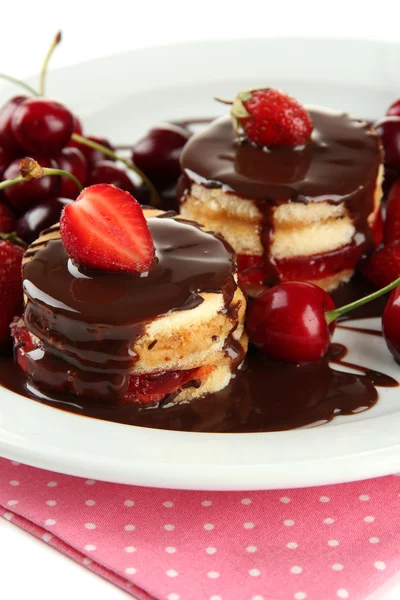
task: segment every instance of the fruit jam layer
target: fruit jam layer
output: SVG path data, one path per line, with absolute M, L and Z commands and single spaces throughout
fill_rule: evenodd
M 134 351 L 135 342 L 143 335 L 146 324 L 173 311 L 191 310 L 203 302 L 200 292 L 213 292 L 222 294 L 227 311 L 237 287 L 233 275 L 236 270 L 232 251 L 222 238 L 206 233 L 197 226 L 162 215 L 148 220 L 156 250 L 157 261 L 147 274 L 115 274 L 82 272 L 73 265 L 67 255 L 60 239 L 50 241 L 43 247 L 40 241 L 29 248 L 23 274 L 26 303 L 24 321 L 30 333 L 40 340 L 40 347 L 26 354 L 28 380 L 42 392 L 50 391 L 57 394 L 74 394 L 107 403 L 118 402 L 126 396 L 129 384 L 129 374 L 138 357 Z
M 238 142 L 230 117 L 218 119 L 203 131 L 193 136 L 184 148 L 181 159 L 183 173 L 179 186 L 179 196 L 183 199 L 194 181 L 208 188 L 220 188 L 224 191 L 255 202 L 263 217 L 261 235 L 267 275 L 270 285 L 280 280 L 271 257 L 270 249 L 273 232 L 273 207 L 288 202 L 296 202 L 306 204 L 325 201 L 334 204 L 344 204 L 356 230 L 354 238 L 358 244 L 365 243 L 367 248 L 372 247 L 373 241 L 367 217 L 374 211 L 378 173 L 383 159 L 377 136 L 373 134 L 368 123 L 355 120 L 343 114 L 321 109 L 309 109 L 314 128 L 310 141 L 303 146 L 292 148 L 285 147 L 261 148 L 245 141 Z

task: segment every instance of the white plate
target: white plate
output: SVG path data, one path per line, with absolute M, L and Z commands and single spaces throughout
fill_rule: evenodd
M 74 475 L 123 483 L 162 487 L 217 490 L 246 490 L 318 485 L 373 477 L 400 471 L 400 393 L 398 388 L 379 388 L 380 399 L 373 409 L 354 416 L 337 418 L 330 424 L 312 429 L 273 433 L 219 434 L 175 432 L 133 427 L 81 417 L 45 406 L 0 388 L 0 455 L 32 465 Z M 304 102 L 342 109 L 366 118 L 378 118 L 400 93 L 400 45 L 364 41 L 281 39 L 200 42 L 136 51 L 54 71 L 49 76 L 49 92 L 69 105 L 83 118 L 86 131 L 111 137 L 115 143 L 131 142 L 160 120 L 220 114 L 224 109 L 212 100 L 215 95 L 232 97 L 237 89 L 267 85 L 283 87 Z M 399 377 L 400 370 L 389 354 L 381 338 L 340 330 L 334 338 L 350 347 L 350 361 Z M 0 101 L 4 101 L 15 89 L 7 85 L 0 90 Z M 377 321 L 363 326 L 380 327 Z

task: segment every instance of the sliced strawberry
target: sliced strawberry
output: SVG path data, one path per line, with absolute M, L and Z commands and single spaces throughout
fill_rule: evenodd
M 388 196 L 386 211 L 386 218 L 384 228 L 384 234 L 385 244 L 394 241 L 400 241 L 400 179 L 399 177 L 391 187 Z
M 313 125 L 309 113 L 298 101 L 279 89 L 266 88 L 262 89 L 247 90 L 240 92 L 233 103 L 231 113 L 235 124 L 240 126 L 250 141 L 260 146 L 294 146 L 305 143 L 309 138 L 313 129 Z
M 140 205 L 129 193 L 108 184 L 97 184 L 84 189 L 75 201 L 64 208 L 60 220 L 60 229 L 62 241 L 68 254 L 76 264 L 88 269 L 111 271 L 144 272 L 150 268 L 155 256 L 155 249 L 149 228 Z
M 33 342 L 32 337 L 25 325 L 25 324 L 22 318 L 15 318 L 11 325 L 11 334 L 13 338 L 14 342 L 14 351 L 16 354 L 17 361 L 22 370 L 26 371 L 27 366 L 26 363 L 26 353 L 34 349 L 35 345 Z
M 21 267 L 22 258 L 25 250 L 23 247 L 14 242 L 16 238 L 15 233 L 8 236 L 2 236 L 9 239 L 0 239 L 0 348 L 8 342 L 10 338 L 10 325 L 14 318 L 21 314 L 23 306 L 23 297 Z
M 192 369 L 157 373 L 153 374 L 131 375 L 129 379 L 129 384 L 128 391 L 124 401 L 137 404 L 150 405 L 158 403 L 170 394 L 181 389 L 183 385 L 193 380 L 198 380 L 202 381 L 213 369 L 212 365 L 208 365 Z
M 376 287 L 380 288 L 386 286 L 400 276 L 400 240 L 389 243 L 381 248 L 368 258 L 362 266 L 361 271 L 365 277 L 371 281 Z

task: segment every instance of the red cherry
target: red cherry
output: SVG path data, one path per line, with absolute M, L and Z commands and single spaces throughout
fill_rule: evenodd
M 105 159 L 112 160 L 103 153 L 77 141 L 71 140 L 68 144 L 68 146 L 75 147 L 79 149 L 85 156 L 89 166 L 93 166 L 97 162 Z M 115 150 L 111 144 L 107 139 L 91 136 L 92 137 L 86 136 L 86 139 L 93 141 L 104 146 L 113 151 Z
M 73 115 L 73 133 L 75 133 L 82 136 L 83 130 L 82 124 L 79 118 L 75 115 Z
M 88 177 L 88 165 L 85 157 L 78 148 L 70 147 L 65 147 L 62 151 L 55 159 L 60 169 L 68 172 L 74 175 L 84 187 L 86 185 Z M 60 187 L 58 192 L 61 197 L 76 199 L 79 194 L 79 191 L 75 183 L 65 176 L 60 178 L 61 180 Z
M 27 96 L 16 96 L 7 101 L 0 109 L 0 146 L 10 153 L 16 153 L 21 149 L 19 144 L 16 139 L 12 129 L 11 122 L 12 117 L 17 107 L 22 103 L 27 100 Z
M 9 205 L 17 216 L 22 214 L 32 207 L 57 194 L 59 183 L 59 177 L 51 176 L 47 176 L 39 179 L 33 179 L 25 181 L 4 189 L 4 194 Z M 3 175 L 3 180 L 17 178 L 20 174 L 20 159 L 16 159 L 8 166 Z M 51 159 L 40 157 L 35 157 L 41 166 L 46 167 L 57 168 L 57 163 Z
M 393 103 L 391 105 L 387 111 L 386 115 L 389 116 L 395 116 L 400 117 L 400 98 Z
M 325 316 L 326 311 L 335 309 L 334 302 L 327 292 L 312 284 L 301 282 L 285 282 L 263 292 L 255 298 L 248 311 L 247 324 L 247 330 L 251 341 L 267 355 L 282 362 L 295 363 L 304 363 L 318 360 L 325 355 L 329 347 L 331 333 L 333 333 L 334 323 L 329 328 Z
M 29 244 L 39 237 L 40 233 L 45 229 L 58 222 L 60 218 L 62 209 L 68 204 L 72 202 L 71 199 L 57 197 L 48 199 L 46 202 L 39 204 L 26 212 L 17 222 L 16 231 L 19 237 L 21 238 Z
M 136 196 L 136 189 L 130 178 L 126 172 L 116 166 L 113 161 L 105 160 L 97 162 L 93 167 L 89 175 L 88 184 L 91 185 L 102 183 L 111 184 L 130 193 L 131 195 Z
M 29 152 L 51 154 L 58 153 L 69 142 L 74 126 L 74 119 L 72 113 L 62 104 L 54 100 L 40 97 L 41 98 L 30 98 L 21 103 L 16 109 L 12 116 L 11 122 L 12 130 L 17 140 L 21 146 Z
M 10 233 L 16 230 L 16 221 L 14 216 L 8 208 L 2 203 L 0 203 L 0 233 Z
M 389 350 L 397 361 L 400 362 L 400 288 L 398 287 L 392 291 L 386 304 L 382 318 L 382 329 L 385 340 Z
M 13 158 L 4 148 L 0 146 L 0 176 L 2 175 L 7 167 L 13 159 Z
M 400 170 L 400 117 L 394 116 L 386 117 L 375 124 L 374 127 L 382 142 L 384 149 L 384 158 L 385 166 L 398 171 Z
M 134 145 L 132 155 L 132 160 L 136 166 L 146 174 L 152 182 L 159 186 L 167 186 L 175 182 L 178 178 L 180 174 L 180 168 L 179 159 L 183 148 L 190 136 L 189 131 L 177 126 L 167 124 L 151 129 L 146 136 L 141 139 Z

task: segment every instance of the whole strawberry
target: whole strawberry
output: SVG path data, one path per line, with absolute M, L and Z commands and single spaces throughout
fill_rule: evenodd
M 231 113 L 235 128 L 238 132 L 242 131 L 247 137 L 249 141 L 261 146 L 295 146 L 304 144 L 309 139 L 313 129 L 313 125 L 309 113 L 298 101 L 281 90 L 269 88 L 246 90 L 238 93 L 232 105 Z
M 10 325 L 16 315 L 21 314 L 23 305 L 22 276 L 21 273 L 21 264 L 25 249 L 17 243 L 15 233 L 8 235 L 0 235 L 0 348 L 6 345 L 10 338 Z
M 373 283 L 376 287 L 380 288 L 386 286 L 400 275 L 400 240 L 396 241 L 392 241 L 382 247 L 371 255 L 363 264 L 361 268 L 362 274 Z
M 395 241 L 400 241 L 400 178 L 398 178 L 391 187 L 388 196 L 386 207 L 386 216 L 384 228 L 384 236 L 385 244 Z

